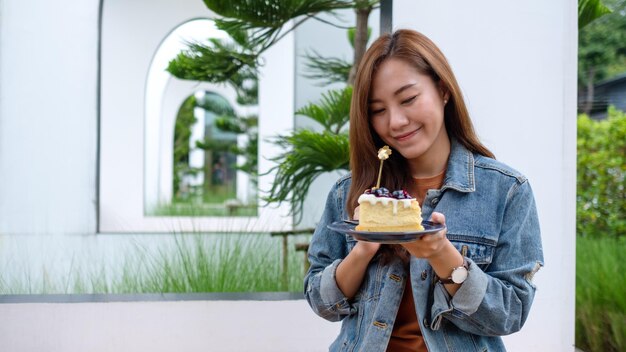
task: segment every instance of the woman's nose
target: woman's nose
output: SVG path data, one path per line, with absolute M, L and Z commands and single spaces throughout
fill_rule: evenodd
M 392 109 L 394 110 L 390 110 L 389 126 L 391 130 L 400 129 L 405 126 L 409 123 L 409 119 L 408 118 L 402 111 L 397 109 Z

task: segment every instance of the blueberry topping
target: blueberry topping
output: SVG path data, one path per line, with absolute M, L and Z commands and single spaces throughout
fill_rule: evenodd
M 405 199 L 404 192 L 401 190 L 396 190 L 392 192 L 392 197 L 398 199 Z
M 403 199 L 412 199 L 412 198 L 407 191 L 403 190 L 397 190 L 392 193 L 392 197 L 396 199 L 402 200 Z
M 370 192 L 377 197 L 390 197 L 390 195 L 389 190 L 383 187 L 379 187 L 381 188 L 377 188 L 372 191 Z
M 404 199 L 412 199 L 412 198 L 407 191 L 403 190 L 396 190 L 390 193 L 389 190 L 383 187 L 379 187 L 381 188 L 371 189 L 367 189 L 364 194 L 372 194 L 377 197 L 382 197 L 393 198 L 401 200 Z

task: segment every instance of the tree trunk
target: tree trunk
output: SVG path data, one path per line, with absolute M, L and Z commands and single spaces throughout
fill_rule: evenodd
M 586 99 L 585 106 L 583 112 L 587 115 L 589 115 L 593 107 L 594 97 L 594 83 L 595 71 L 594 67 L 591 67 L 588 72 L 587 86 L 586 93 Z
M 354 56 L 353 65 L 350 71 L 348 82 L 349 85 L 353 85 L 356 76 L 356 72 L 366 50 L 368 37 L 368 19 L 372 9 L 370 6 L 365 8 L 359 8 L 355 9 L 356 15 L 356 26 L 354 40 Z

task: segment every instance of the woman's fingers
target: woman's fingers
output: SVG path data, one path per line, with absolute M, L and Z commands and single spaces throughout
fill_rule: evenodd
M 445 225 L 445 216 L 441 213 L 437 212 L 433 212 L 431 216 L 431 218 L 432 222 Z

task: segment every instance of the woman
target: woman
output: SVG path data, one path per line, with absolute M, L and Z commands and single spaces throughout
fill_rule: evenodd
M 350 121 L 351 173 L 337 181 L 330 191 L 324 213 L 311 242 L 308 256 L 311 265 L 305 279 L 305 295 L 314 312 L 330 321 L 343 320 L 340 335 L 330 347 L 332 351 L 491 351 L 505 350 L 500 336 L 518 331 L 526 320 L 535 292 L 532 278 L 543 264 L 540 232 L 533 194 L 527 179 L 515 170 L 495 160 L 493 155 L 477 138 L 455 77 L 444 55 L 428 38 L 414 31 L 400 30 L 392 34 L 383 35 L 371 45 L 360 64 L 353 92 Z M 382 145 L 389 145 L 394 151 L 384 165 L 381 184 L 391 190 L 406 189 L 420 202 L 423 218 L 446 225 L 447 229 L 401 245 L 387 245 L 358 241 L 350 236 L 329 230 L 327 224 L 359 216 L 357 198 L 376 183 L 379 163 L 376 153 Z

